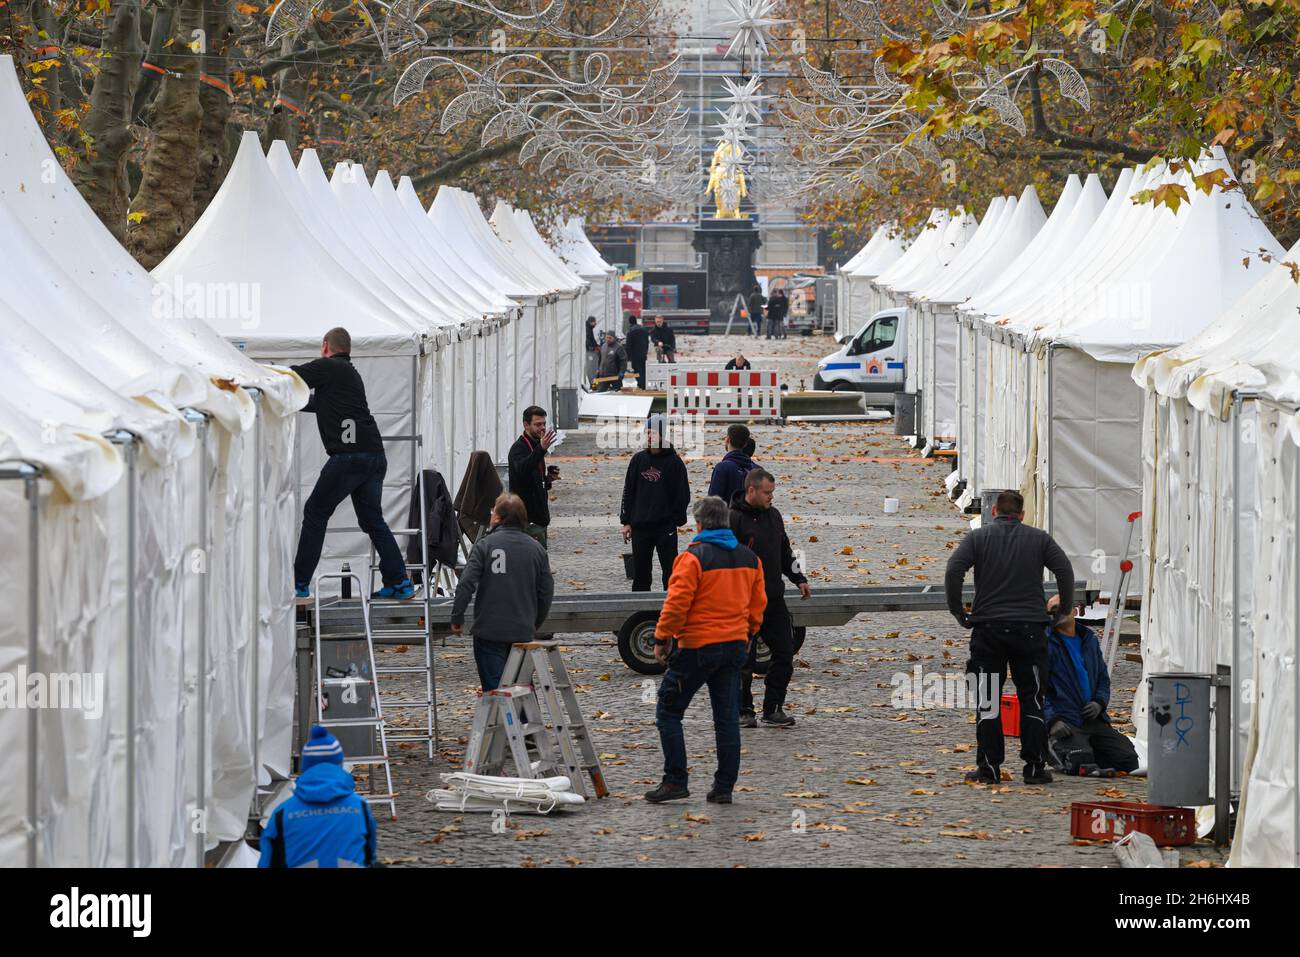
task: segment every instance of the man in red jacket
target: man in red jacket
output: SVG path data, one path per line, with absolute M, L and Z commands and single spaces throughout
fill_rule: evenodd
M 687 759 L 681 720 L 695 693 L 707 684 L 713 713 L 718 764 L 708 802 L 729 805 L 739 772 L 740 750 L 739 707 L 740 672 L 746 660 L 749 640 L 760 629 L 767 600 L 762 567 L 756 555 L 737 541 L 729 526 L 729 509 L 718 497 L 707 497 L 694 504 L 697 537 L 676 560 L 656 630 L 656 659 L 669 665 L 659 687 L 656 716 L 665 763 L 662 784 L 645 794 L 646 801 L 657 803 L 689 797 Z M 676 638 L 677 649 L 669 655 L 669 641 Z

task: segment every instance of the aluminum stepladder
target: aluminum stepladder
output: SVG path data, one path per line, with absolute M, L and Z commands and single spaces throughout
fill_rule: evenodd
M 1105 654 L 1105 663 L 1108 671 L 1112 669 L 1118 648 L 1118 640 L 1128 595 L 1128 580 L 1133 568 L 1133 563 L 1129 558 L 1135 524 L 1142 514 L 1139 510 L 1127 516 L 1128 529 L 1124 551 L 1121 557 L 1115 587 L 1112 594 L 1100 642 Z
M 375 676 L 424 675 L 424 694 L 413 697 L 397 697 L 390 691 L 387 708 L 408 711 L 424 711 L 424 727 L 396 728 L 388 733 L 388 740 L 395 742 L 425 742 L 428 759 L 432 761 L 440 736 L 437 708 L 436 673 L 432 655 L 432 638 L 430 626 L 430 604 L 435 586 L 443 594 L 453 594 L 456 582 L 454 571 L 439 563 L 436 575 L 431 574 L 427 536 L 423 532 L 427 527 L 427 512 L 424 491 L 424 468 L 417 469 L 414 493 L 418 498 L 420 519 L 418 528 L 390 529 L 395 537 L 419 536 L 420 546 L 420 587 L 415 601 L 421 611 L 415 627 L 409 626 L 410 617 L 389 617 L 388 612 L 407 609 L 413 601 L 373 599 L 370 605 L 378 607 L 380 613 L 372 624 L 375 636 L 389 644 L 417 643 L 423 652 L 424 665 L 376 667 Z M 369 557 L 369 594 L 373 593 L 379 568 L 376 552 L 371 542 Z M 408 563 L 408 578 L 412 569 Z M 416 437 L 417 449 L 421 441 Z
M 519 776 L 536 779 L 560 774 L 569 777 L 573 791 L 586 797 L 585 776 L 590 775 L 595 798 L 609 795 L 601 767 L 557 641 L 534 641 L 512 645 L 498 690 L 484 694 L 478 705 L 465 759 L 465 772 L 492 775 L 500 774 L 508 748 Z M 537 759 L 533 759 L 527 748 L 531 740 Z
M 350 675 L 337 677 L 322 674 L 322 643 L 320 581 L 330 579 L 352 579 L 360 590 L 361 582 L 357 575 L 351 573 L 317 574 L 313 585 L 315 648 L 317 723 L 328 729 L 369 729 L 371 746 L 366 754 L 344 754 L 344 768 L 350 771 L 357 767 L 367 767 L 370 790 L 362 795 L 370 804 L 388 804 L 391 818 L 396 819 L 395 796 L 387 745 L 387 736 L 382 702 L 378 687 L 368 597 L 363 593 L 360 598 L 363 629 L 361 633 L 349 632 L 328 635 L 331 640 L 365 638 L 370 672 L 369 678 L 365 679 Z M 325 715 L 329 693 L 337 691 L 341 700 L 345 700 L 350 688 L 354 693 L 358 684 L 370 684 L 373 715 L 360 717 L 329 718 Z M 383 792 L 375 791 L 375 767 L 382 767 L 386 786 Z

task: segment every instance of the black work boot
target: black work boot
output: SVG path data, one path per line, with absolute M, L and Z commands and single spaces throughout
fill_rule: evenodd
M 722 804 L 732 804 L 732 792 L 730 789 L 726 790 L 720 790 L 716 785 L 706 794 L 706 799 L 709 803 Z
M 739 724 L 741 728 L 756 728 L 758 724 L 754 710 L 741 710 L 739 717 Z
M 779 706 L 771 711 L 765 711 L 762 717 L 762 721 L 764 725 L 776 727 L 791 727 L 795 725 L 796 721 L 792 716 L 786 714 L 781 706 Z
M 969 783 L 977 783 L 994 784 L 1000 782 L 1000 772 L 997 768 L 993 768 L 988 766 L 980 766 L 977 769 L 966 774 L 964 780 Z
M 1053 774 L 1049 771 L 1045 765 L 1035 765 L 1027 764 L 1024 769 L 1023 778 L 1024 783 L 1034 785 L 1043 785 L 1052 783 L 1054 780 Z
M 654 789 L 645 793 L 644 797 L 648 802 L 657 803 L 686 798 L 690 796 L 688 788 L 684 786 L 664 781 Z

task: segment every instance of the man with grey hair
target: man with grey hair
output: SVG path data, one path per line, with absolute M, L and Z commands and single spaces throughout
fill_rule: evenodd
M 710 496 L 697 501 L 692 510 L 698 533 L 685 552 L 677 557 L 655 633 L 655 660 L 669 665 L 659 687 L 656 714 L 665 764 L 662 784 L 645 794 L 646 801 L 657 803 L 689 797 L 687 759 L 681 720 L 695 693 L 707 684 L 713 713 L 718 765 L 707 801 L 730 805 L 740 766 L 739 692 L 740 672 L 746 660 L 749 641 L 760 629 L 767 600 L 761 563 L 751 550 L 739 544 L 729 525 L 729 508 L 722 499 Z M 669 654 L 669 643 L 675 638 L 678 647 Z

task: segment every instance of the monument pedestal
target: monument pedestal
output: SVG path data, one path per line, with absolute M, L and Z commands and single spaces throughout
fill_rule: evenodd
M 731 316 L 737 295 L 746 300 L 758 283 L 753 267 L 756 249 L 761 245 L 758 230 L 750 219 L 723 220 L 702 220 L 695 232 L 692 245 L 695 250 L 707 254 L 707 305 L 710 310 L 710 323 L 712 328 L 723 329 Z

